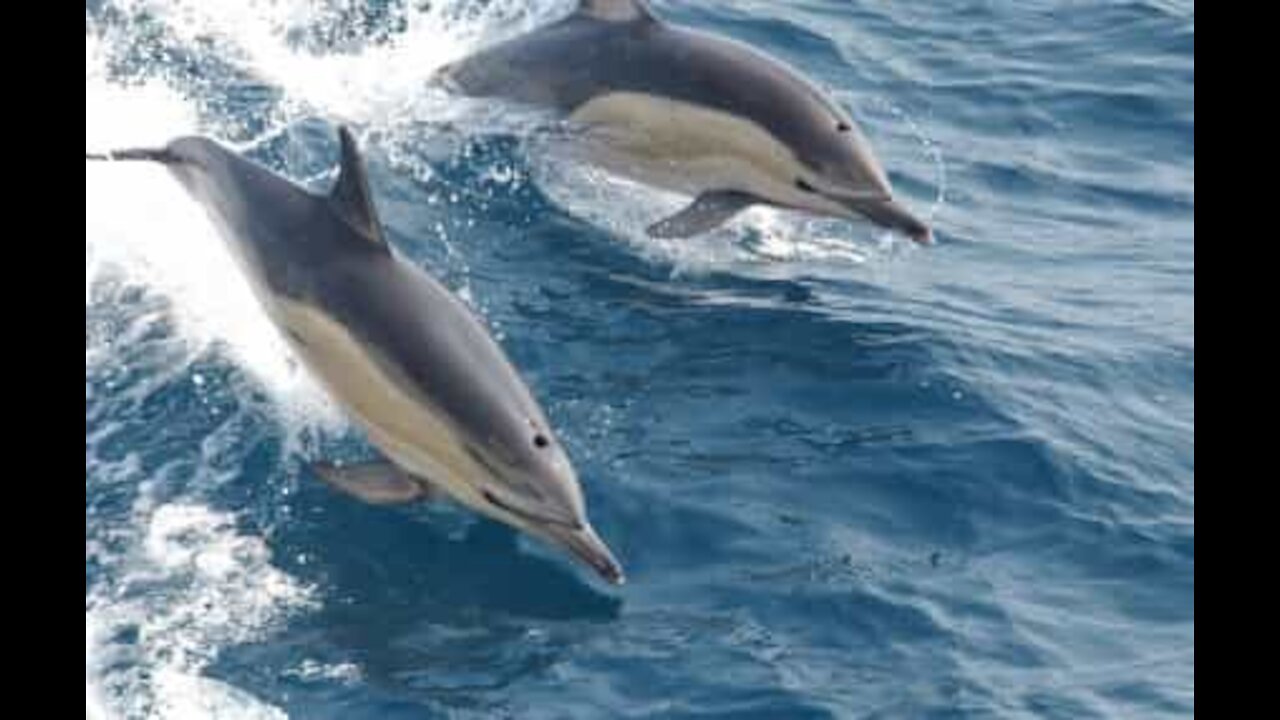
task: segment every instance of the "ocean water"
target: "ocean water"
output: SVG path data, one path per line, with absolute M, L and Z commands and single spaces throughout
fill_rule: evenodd
M 629 570 L 625 588 L 607 588 L 558 554 L 453 507 L 368 508 L 328 490 L 301 470 L 307 460 L 368 452 L 368 446 L 290 358 L 201 213 L 161 170 L 135 165 L 86 166 L 86 706 L 90 718 L 1186 718 L 1194 715 L 1194 5 L 1176 0 L 893 3 L 867 0 L 654 2 L 664 17 L 745 40 L 801 68 L 852 109 L 908 203 L 933 219 L 940 243 L 923 249 L 873 228 L 754 209 L 723 231 L 689 241 L 649 241 L 640 228 L 678 200 L 556 161 L 536 142 L 536 120 L 499 106 L 442 97 L 424 86 L 432 69 L 475 48 L 564 15 L 573 0 L 384 2 L 333 0 L 86 0 L 86 150 L 163 142 L 184 132 L 210 133 L 316 189 L 332 181 L 336 122 L 349 122 L 365 144 L 378 203 L 393 242 L 467 299 L 485 318 L 547 408 L 579 468 L 595 522 Z

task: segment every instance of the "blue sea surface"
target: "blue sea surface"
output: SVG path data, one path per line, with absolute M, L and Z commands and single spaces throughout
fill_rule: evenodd
M 628 585 L 611 589 L 558 553 L 453 506 L 369 507 L 332 492 L 304 470 L 309 459 L 367 456 L 372 450 L 286 355 L 200 214 L 159 170 L 87 166 L 86 315 L 86 704 L 94 718 L 1186 718 L 1194 715 L 1194 13 L 1192 0 L 653 2 L 665 18 L 743 40 L 801 69 L 852 110 L 907 204 L 932 220 L 939 244 L 924 249 L 872 227 L 755 210 L 724 231 L 685 241 L 649 241 L 642 229 L 671 199 L 561 162 L 529 142 L 538 121 L 497 105 L 441 97 L 426 85 L 433 66 L 569 12 L 573 0 L 399 2 L 86 0 L 87 149 L 207 132 L 312 188 L 326 188 L 336 162 L 335 122 L 350 122 L 365 146 L 381 216 L 393 244 L 468 300 L 490 325 L 550 414 L 581 475 L 593 521 L 627 568 Z

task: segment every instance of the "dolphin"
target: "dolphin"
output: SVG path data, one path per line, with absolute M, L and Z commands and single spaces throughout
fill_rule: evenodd
M 371 504 L 396 504 L 444 497 L 568 551 L 614 585 L 624 582 L 623 569 L 589 522 L 577 473 L 540 406 L 498 344 L 466 305 L 389 245 L 376 213 L 363 161 L 350 131 L 339 127 L 341 155 L 339 175 L 330 192 L 320 196 L 204 137 L 182 137 L 156 149 L 130 149 L 101 154 L 86 153 L 86 160 L 134 160 L 161 163 L 203 207 L 224 238 L 265 311 L 312 374 L 359 425 L 384 458 L 355 465 L 316 463 L 311 466 L 328 485 Z
M 928 245 L 933 231 L 895 199 L 887 175 L 851 116 L 793 69 L 745 44 L 664 22 L 641 0 L 581 0 L 573 13 L 560 21 L 482 50 L 438 70 L 433 82 L 463 96 L 495 97 L 553 111 L 581 131 L 581 151 L 588 160 L 616 174 L 694 197 L 686 208 L 646 229 L 654 237 L 688 237 L 713 229 L 755 203 L 849 219 L 863 217 Z

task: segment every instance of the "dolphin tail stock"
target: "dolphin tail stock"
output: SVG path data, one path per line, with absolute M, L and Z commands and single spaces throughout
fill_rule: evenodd
M 165 148 L 130 148 L 109 151 L 102 153 L 86 152 L 86 161 L 145 161 L 158 162 L 162 164 L 173 164 L 179 160 L 172 152 Z

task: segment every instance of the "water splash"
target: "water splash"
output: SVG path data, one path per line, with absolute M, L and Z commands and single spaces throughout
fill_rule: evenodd
M 394 2 L 382 8 L 340 0 L 226 0 L 124 0 L 113 5 L 126 16 L 159 23 L 180 47 L 208 46 L 265 85 L 281 90 L 287 117 L 318 113 L 353 123 L 389 127 L 414 124 L 425 118 L 438 119 L 452 107 L 441 95 L 431 92 L 428 80 L 434 70 L 479 46 L 526 30 L 569 12 L 574 4 L 566 0 L 533 3 L 516 1 L 418 3 L 408 7 Z
M 124 717 L 186 718 L 200 717 L 281 718 L 286 714 L 242 691 L 203 675 L 222 647 L 255 640 L 288 613 L 312 605 L 311 591 L 272 566 L 264 541 L 238 531 L 234 516 L 194 504 L 179 503 L 139 510 L 133 554 L 113 560 L 122 579 L 117 585 L 89 596 L 86 601 L 86 712 L 91 718 Z

